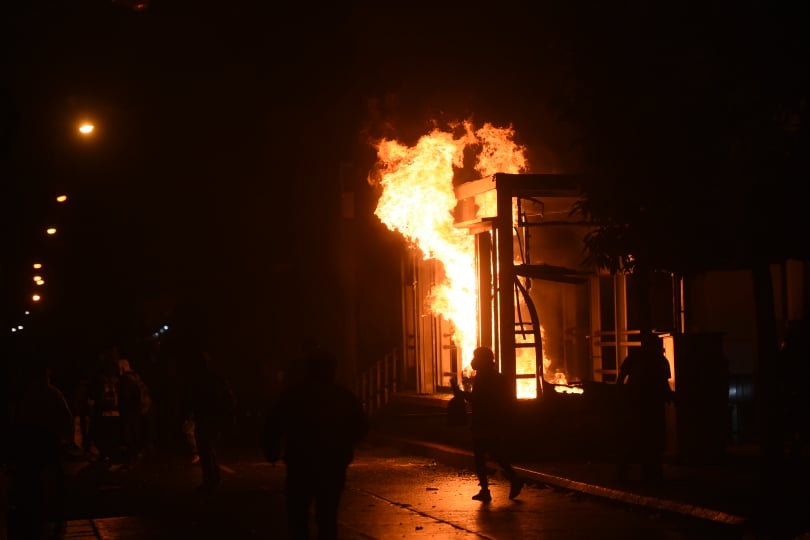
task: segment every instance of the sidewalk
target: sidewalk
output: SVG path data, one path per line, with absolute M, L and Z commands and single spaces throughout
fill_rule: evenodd
M 614 480 L 614 467 L 611 463 L 580 460 L 547 459 L 540 461 L 520 461 L 515 467 L 529 483 L 541 484 L 664 513 L 672 513 L 713 522 L 740 530 L 739 538 L 746 540 L 773 539 L 810 540 L 810 526 L 806 514 L 808 498 L 805 492 L 798 498 L 798 514 L 791 523 L 763 524 L 754 523 L 756 494 L 755 453 L 748 449 L 720 464 L 709 467 L 689 467 L 668 462 L 665 466 L 665 482 L 659 487 L 644 486 L 632 478 L 622 485 Z M 183 535 L 182 529 L 170 530 L 152 517 L 137 514 L 126 517 L 102 517 L 68 521 L 64 538 L 74 540 L 113 540 L 151 538 L 168 539 Z M 427 457 L 454 467 L 473 470 L 473 453 L 462 445 L 453 445 L 417 438 L 399 436 L 386 430 L 373 430 L 369 442 L 397 445 L 406 452 Z M 188 532 L 194 529 L 193 524 L 179 517 L 171 521 Z M 200 531 L 195 531 L 194 537 L 200 537 Z M 773 533 L 776 528 L 786 533 Z
M 722 460 L 708 465 L 680 464 L 674 456 L 666 456 L 663 484 L 651 487 L 638 481 L 637 470 L 632 470 L 630 480 L 622 483 L 615 480 L 615 465 L 608 459 L 597 459 L 601 449 L 592 446 L 583 451 L 568 453 L 568 448 L 560 443 L 571 435 L 563 432 L 543 433 L 545 439 L 531 438 L 528 428 L 522 435 L 525 446 L 519 449 L 520 457 L 514 465 L 527 481 L 664 513 L 670 513 L 708 521 L 739 529 L 741 538 L 748 540 L 771 539 L 810 540 L 810 491 L 807 487 L 810 476 L 810 460 L 804 459 L 785 480 L 792 491 L 789 504 L 776 515 L 763 512 L 759 484 L 760 456 L 756 445 L 729 447 Z M 427 457 L 458 468 L 473 469 L 469 429 L 465 426 L 448 427 L 444 400 L 420 400 L 420 407 L 407 406 L 392 409 L 373 418 L 370 441 L 397 445 L 407 452 Z M 74 540 L 177 537 L 165 530 L 158 534 L 149 518 L 135 517 L 106 517 L 70 521 L 66 537 Z M 550 451 L 545 443 L 552 443 Z M 194 482 L 190 477 L 185 483 Z
M 752 538 L 810 538 L 810 488 L 810 460 L 805 453 L 799 463 L 793 463 L 783 481 L 785 501 L 776 511 L 766 509 L 760 487 L 761 460 L 758 446 L 753 444 L 728 447 L 722 458 L 707 464 L 682 464 L 675 455 L 665 455 L 664 480 L 660 485 L 647 485 L 639 482 L 637 469 L 631 471 L 630 479 L 622 483 L 615 478 L 615 464 L 601 452 L 591 439 L 578 440 L 568 447 L 559 440 L 578 438 L 574 433 L 556 432 L 542 440 L 531 436 L 529 429 L 521 435 L 523 446 L 517 450 L 516 467 L 527 480 L 657 511 L 674 513 L 724 524 L 749 531 Z M 408 450 L 454 466 L 474 469 L 468 428 L 448 427 L 445 400 L 429 399 L 394 406 L 375 420 L 374 437 L 400 445 Z
M 665 482 L 660 486 L 647 486 L 632 480 L 622 483 L 615 481 L 615 467 L 609 463 L 581 461 L 551 460 L 539 462 L 518 462 L 514 466 L 527 481 L 554 486 L 624 503 L 704 519 L 735 526 L 746 525 L 752 512 L 744 508 L 750 504 L 754 489 L 753 478 L 749 470 L 740 465 L 715 466 L 704 470 L 675 465 L 670 463 L 665 464 Z M 398 445 L 413 453 L 431 457 L 441 462 L 467 469 L 473 469 L 473 455 L 471 450 L 428 441 L 382 435 L 386 442 Z M 497 466 L 492 464 L 493 469 L 497 470 Z
M 77 519 L 68 522 L 64 537 L 67 540 L 156 540 L 182 538 L 268 538 L 272 536 L 240 534 L 235 526 L 237 522 L 243 525 L 241 531 L 245 531 L 250 519 L 244 519 L 241 510 L 233 514 L 226 512 L 232 519 L 217 529 L 210 526 L 210 514 L 218 510 L 203 506 L 192 512 L 177 512 L 174 508 L 160 516 L 153 513 L 133 511 L 131 515 Z M 629 496 L 629 490 L 612 489 L 591 481 L 576 480 L 577 474 L 591 475 L 610 472 L 607 468 L 587 463 L 578 474 L 571 466 L 584 464 L 572 462 L 568 464 L 520 464 L 517 469 L 530 483 L 545 484 L 559 488 L 586 493 L 592 496 L 612 499 L 621 504 L 639 505 L 677 513 L 686 513 L 694 517 L 722 523 L 727 526 L 739 528 L 740 534 L 736 534 L 736 529 L 721 537 L 749 540 L 763 538 L 744 533 L 743 525 L 727 514 L 714 512 L 710 514 L 704 513 L 704 509 L 674 502 L 670 499 L 639 495 Z M 414 453 L 428 457 L 455 467 L 469 469 L 472 465 L 472 454 L 466 450 L 426 441 L 398 439 L 374 432 L 372 436 L 371 444 L 376 440 L 386 446 L 394 442 L 410 455 Z M 250 480 L 255 489 L 245 490 L 243 485 L 231 493 L 242 493 L 241 497 L 215 497 L 209 502 L 218 505 L 224 500 L 231 500 L 233 504 L 244 504 L 257 497 L 256 478 Z M 487 535 L 490 538 L 517 538 L 513 535 Z M 206 499 L 202 496 L 194 496 L 198 504 L 205 505 Z M 559 465 L 558 475 L 550 473 L 552 465 Z M 419 537 L 424 532 L 419 530 L 406 538 Z M 570 532 L 559 537 L 581 537 Z M 233 488 L 235 476 L 225 485 Z M 412 463 L 413 459 L 407 459 L 402 463 Z M 467 494 L 461 497 L 470 503 Z M 587 520 L 589 515 L 583 514 L 582 519 Z M 197 515 L 209 516 L 200 520 Z M 233 527 L 230 536 L 227 527 Z M 234 521 L 233 516 L 241 516 Z M 388 538 L 384 535 L 377 538 Z

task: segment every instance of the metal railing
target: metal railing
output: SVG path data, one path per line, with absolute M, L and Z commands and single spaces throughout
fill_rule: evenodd
M 359 376 L 357 393 L 368 415 L 374 415 L 386 405 L 397 390 L 397 354 L 395 348 L 372 365 L 369 369 Z

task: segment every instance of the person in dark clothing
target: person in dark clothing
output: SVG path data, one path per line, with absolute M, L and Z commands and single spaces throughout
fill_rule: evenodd
M 142 459 L 145 448 L 145 439 L 146 419 L 151 407 L 151 399 L 148 389 L 138 373 L 133 370 L 128 359 L 121 358 L 119 362 L 120 372 L 118 382 L 119 410 L 121 421 L 122 448 L 125 467 L 132 467 Z
M 189 353 L 188 361 L 191 368 L 186 382 L 184 402 L 186 415 L 192 415 L 195 421 L 195 434 L 202 473 L 202 481 L 199 490 L 214 490 L 221 482 L 221 475 L 219 467 L 218 452 L 223 434 L 233 417 L 234 401 L 233 393 L 228 380 L 213 370 L 209 354 L 201 349 Z
M 286 466 L 285 491 L 290 538 L 297 539 L 309 539 L 309 508 L 314 504 L 318 539 L 336 539 L 339 502 L 345 486 L 347 469 L 354 458 L 355 447 L 368 433 L 368 420 L 360 402 L 354 394 L 335 380 L 335 358 L 324 350 L 310 352 L 304 359 L 301 376 L 290 378 L 267 415 L 262 444 L 265 457 L 272 464 L 282 458 Z
M 33 367 L 34 374 L 21 399 L 11 408 L 11 426 L 7 436 L 10 489 L 10 500 L 14 510 L 10 515 L 9 526 L 10 538 L 59 538 L 64 528 L 66 495 L 64 462 L 73 447 L 74 424 L 72 412 L 62 391 L 51 383 L 51 368 L 36 361 Z
M 118 388 L 120 368 L 118 361 L 118 352 L 114 346 L 105 350 L 99 355 L 100 365 L 90 382 L 88 394 L 88 403 L 91 411 L 88 435 L 88 449 L 91 455 L 98 451 L 98 459 L 102 464 L 109 465 L 121 462 L 121 451 L 122 443 Z
M 663 353 L 663 345 L 660 338 L 652 332 L 644 332 L 641 337 L 641 346 L 631 351 L 621 364 L 617 384 L 622 386 L 620 394 L 621 410 L 619 437 L 620 451 L 617 473 L 618 480 L 627 480 L 630 463 L 635 459 L 640 463 L 641 481 L 654 483 L 662 480 L 663 454 L 666 444 L 666 404 L 673 400 L 673 393 L 669 383 L 671 372 L 668 360 Z
M 810 445 L 810 394 L 807 390 L 807 383 L 810 378 L 810 320 L 797 320 L 790 322 L 778 354 L 777 368 L 782 408 L 781 422 L 783 422 L 787 456 L 790 461 L 797 463 Z
M 479 480 L 480 490 L 472 499 L 484 502 L 491 501 L 486 463 L 488 457 L 496 461 L 500 466 L 504 475 L 510 482 L 509 498 L 514 499 L 519 495 L 524 485 L 524 481 L 518 477 L 507 456 L 506 436 L 511 417 L 510 412 L 514 397 L 506 378 L 497 370 L 492 350 L 486 347 L 478 347 L 474 352 L 470 366 L 475 370 L 472 390 L 468 392 L 460 389 L 456 381 L 452 383 L 454 395 L 462 397 L 471 404 L 471 430 L 476 474 Z

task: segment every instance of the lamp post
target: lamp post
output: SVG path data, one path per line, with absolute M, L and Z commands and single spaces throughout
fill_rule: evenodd
M 88 136 L 92 134 L 95 129 L 95 125 L 91 122 L 85 121 L 87 122 L 82 122 L 78 128 L 79 133 L 84 136 Z
M 15 304 L 22 303 L 25 307 L 25 318 L 31 318 L 35 312 L 41 317 L 46 306 L 50 312 L 56 308 L 53 296 L 57 289 L 47 290 L 46 281 L 58 285 L 64 282 L 64 276 L 53 275 L 54 268 L 58 271 L 59 265 L 48 264 L 48 269 L 44 271 L 42 262 L 33 262 L 34 273 L 26 275 L 26 279 L 33 279 L 34 289 L 27 292 L 16 298 Z M 53 261 L 56 257 L 53 250 L 60 249 L 65 250 L 64 239 L 59 243 L 58 238 L 64 234 L 59 218 L 66 209 L 57 210 L 57 215 L 48 215 L 47 219 L 57 221 L 38 225 L 45 236 L 53 240 L 47 241 L 48 245 L 46 249 Z M 69 128 L 72 136 L 82 140 L 82 146 L 92 146 L 90 143 L 97 138 L 97 126 L 93 120 L 86 116 L 78 119 Z M 9 306 L 9 313 L 3 313 L 3 321 L 8 317 L 10 322 L 14 322 L 11 331 L 16 333 L 24 328 L 16 323 L 20 315 L 13 306 Z M 68 195 L 58 187 L 59 191 L 53 194 L 53 199 L 59 207 L 67 207 Z M 38 234 L 32 254 L 38 257 L 43 254 L 33 252 L 46 247 L 40 243 Z

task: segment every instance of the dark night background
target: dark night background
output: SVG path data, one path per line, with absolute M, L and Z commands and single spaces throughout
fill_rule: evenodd
M 30 260 L 40 257 L 50 266 L 42 311 L 55 338 L 96 345 L 137 340 L 157 329 L 178 305 L 194 305 L 206 316 L 213 350 L 255 383 L 264 365 L 296 353 L 308 335 L 328 343 L 340 340 L 344 313 L 338 279 L 342 262 L 338 244 L 341 192 L 356 193 L 355 233 L 364 247 L 358 281 L 392 293 L 390 301 L 376 293 L 360 301 L 360 311 L 379 310 L 360 331 L 359 354 L 379 355 L 399 340 L 396 279 L 398 242 L 370 215 L 376 200 L 365 179 L 375 160 L 370 138 L 391 135 L 411 144 L 437 121 L 466 119 L 515 127 L 518 142 L 527 145 L 533 172 L 576 172 L 592 163 L 635 162 L 648 172 L 665 168 L 671 176 L 702 169 L 711 140 L 747 102 L 747 91 L 765 93 L 764 84 L 743 84 L 806 67 L 801 27 L 804 11 L 788 12 L 777 4 L 749 3 L 651 6 L 641 2 L 617 6 L 515 2 L 481 5 L 347 3 L 280 7 L 272 2 L 153 0 L 140 12 L 125 0 L 29 1 L 6 7 L 6 67 L 3 71 L 2 287 L 4 321 L 9 328 L 28 295 Z M 92 138 L 79 139 L 74 126 L 86 116 L 98 126 Z M 708 201 L 719 199 L 736 180 L 728 179 L 706 190 Z M 699 153 L 683 151 L 691 136 L 708 140 Z M 45 222 L 61 226 L 56 238 L 43 237 Z M 62 190 L 71 197 L 64 208 L 51 201 Z

